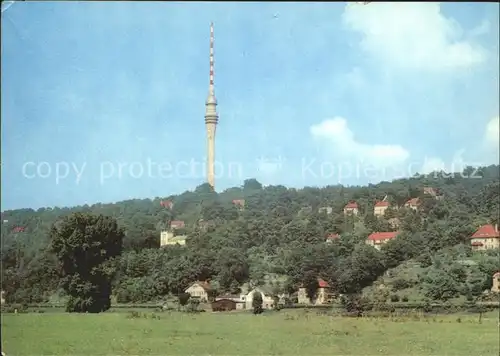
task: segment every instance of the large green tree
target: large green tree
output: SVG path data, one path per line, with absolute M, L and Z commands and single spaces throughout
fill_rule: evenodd
M 62 287 L 69 296 L 67 311 L 72 312 L 101 312 L 110 308 L 111 282 L 116 270 L 116 257 L 121 255 L 124 235 L 123 231 L 119 228 L 115 219 L 101 215 L 94 215 L 87 213 L 75 213 L 65 218 L 53 226 L 50 233 L 51 241 L 51 248 L 58 258 L 61 276 Z

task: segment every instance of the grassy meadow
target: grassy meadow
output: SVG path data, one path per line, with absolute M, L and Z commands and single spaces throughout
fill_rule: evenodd
M 373 318 L 351 318 L 322 315 L 306 310 L 276 311 L 256 316 L 249 313 L 205 313 L 193 314 L 174 312 L 156 313 L 141 311 L 132 316 L 132 312 L 110 312 L 98 315 L 53 313 L 4 314 L 2 320 L 3 351 L 8 355 L 191 355 L 363 355 L 499 355 L 498 312 L 486 314 L 480 324 L 477 315 L 462 316 L 456 315 L 445 316 Z

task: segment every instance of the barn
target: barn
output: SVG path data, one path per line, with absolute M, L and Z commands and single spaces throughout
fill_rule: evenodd
M 227 311 L 236 310 L 236 302 L 232 300 L 228 299 L 220 299 L 211 303 L 212 311 Z

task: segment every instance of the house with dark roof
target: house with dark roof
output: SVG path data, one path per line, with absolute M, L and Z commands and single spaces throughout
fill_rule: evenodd
M 381 246 L 385 244 L 395 238 L 396 238 L 399 233 L 400 232 L 375 232 L 371 234 L 370 234 L 366 240 L 365 243 L 379 250 L 380 250 Z
M 358 215 L 359 211 L 359 208 L 357 203 L 355 202 L 349 202 L 344 208 L 344 214 L 347 215 Z
M 333 293 L 332 294 L 332 289 L 328 283 L 322 279 L 318 277 L 318 288 L 314 300 L 310 299 L 307 294 L 307 289 L 302 285 L 298 290 L 298 303 L 305 305 L 322 305 L 327 304 L 331 302 Z
M 245 303 L 246 295 L 245 293 L 240 293 L 242 294 L 238 294 L 230 295 L 232 294 L 216 296 L 215 300 L 216 302 L 222 300 L 229 300 L 233 302 L 234 302 L 235 309 L 245 309 L 246 305 Z
M 498 229 L 498 225 L 483 225 L 471 236 L 470 240 L 472 250 L 479 251 L 498 249 L 500 248 L 500 235 Z
M 237 304 L 238 306 L 238 303 L 231 299 L 223 299 L 221 298 L 211 303 L 211 305 L 212 311 L 217 312 L 230 311 L 238 309 Z

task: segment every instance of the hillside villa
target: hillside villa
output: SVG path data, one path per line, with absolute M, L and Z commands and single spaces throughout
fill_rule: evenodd
M 374 215 L 380 217 L 384 216 L 385 213 L 388 208 L 389 208 L 390 204 L 389 202 L 384 200 L 385 201 L 380 201 L 375 204 L 374 209 Z
M 493 225 L 482 225 L 471 237 L 471 246 L 472 250 L 479 251 L 489 250 L 494 249 L 500 249 L 500 236 L 497 224 Z
M 347 215 L 358 215 L 359 211 L 358 204 L 355 202 L 349 202 L 344 208 L 344 214 Z
M 333 210 L 333 209 L 334 208 L 326 206 L 328 207 L 320 207 L 318 211 L 321 215 L 321 213 L 326 213 L 324 214 L 328 215 L 332 214 Z
M 174 205 L 174 203 L 172 201 L 168 200 L 166 201 L 162 201 L 161 200 L 160 205 L 169 209 L 172 209 Z
M 423 191 L 425 195 L 429 195 L 437 200 L 441 200 L 443 196 L 440 193 L 438 189 L 431 187 L 425 187 L 424 186 Z
M 185 222 L 183 221 L 177 220 L 173 220 L 172 222 L 171 220 L 170 227 L 171 229 L 175 229 L 184 228 L 185 226 Z
M 236 199 L 232 201 L 233 205 L 237 207 L 238 209 L 243 210 L 245 206 L 245 200 L 243 199 Z
M 189 287 L 185 290 L 185 293 L 188 293 L 192 296 L 190 297 L 199 298 L 201 302 L 208 302 L 210 298 L 210 295 L 212 291 L 213 290 L 208 282 L 204 281 L 198 281 L 196 282 L 195 282 Z
M 370 234 L 365 242 L 368 245 L 372 246 L 378 250 L 380 250 L 381 246 L 385 244 L 391 240 L 397 237 L 398 233 L 399 232 L 375 232 L 371 234 Z
M 318 290 L 317 288 L 315 299 L 311 300 L 307 295 L 307 291 L 305 287 L 301 286 L 298 291 L 298 303 L 306 305 L 323 305 L 331 302 L 332 290 L 328 283 L 322 279 L 318 277 Z
M 420 204 L 420 202 L 419 198 L 413 198 L 409 200 L 404 204 L 405 209 L 406 208 L 409 208 L 414 210 L 417 211 Z
M 172 245 L 177 245 L 184 246 L 186 243 L 187 236 L 185 235 L 174 236 L 174 233 L 171 231 L 162 231 L 160 234 L 160 247 L 162 247 Z
M 326 242 L 332 242 L 337 240 L 340 239 L 340 235 L 336 233 L 332 233 L 327 236 Z

